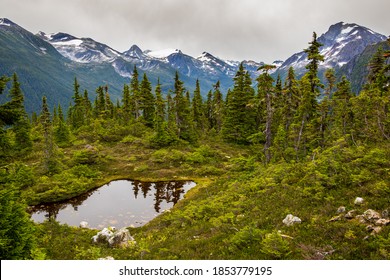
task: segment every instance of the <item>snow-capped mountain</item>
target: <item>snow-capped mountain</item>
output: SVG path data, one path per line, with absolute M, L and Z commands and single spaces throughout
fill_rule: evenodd
M 93 62 L 97 63 L 106 62 L 111 62 L 115 60 L 120 54 L 120 53 L 106 45 L 98 42 L 90 38 L 78 38 L 66 33 L 61 33 L 47 34 L 41 31 L 36 35 L 51 44 L 65 57 L 73 61 L 81 63 L 89 63 Z
M 136 45 L 132 45 L 126 52 L 120 52 L 106 45 L 89 38 L 78 38 L 72 35 L 64 33 L 47 34 L 42 32 L 35 35 L 20 26 L 5 18 L 0 19 L 0 74 L 9 76 L 16 72 L 19 76 L 26 98 L 26 108 L 30 112 L 39 110 L 42 95 L 46 95 L 50 104 L 56 106 L 59 102 L 66 107 L 71 100 L 73 80 L 77 77 L 81 85 L 90 92 L 94 92 L 99 85 L 109 85 L 111 96 L 120 99 L 124 83 L 129 83 L 135 65 L 141 74 L 146 73 L 153 86 L 159 78 L 164 93 L 173 88 L 173 79 L 176 70 L 190 93 L 194 90 L 197 78 L 200 82 L 201 93 L 205 96 L 219 80 L 223 94 L 233 85 L 233 78 L 236 73 L 241 62 L 222 59 L 205 51 L 199 57 L 193 57 L 184 53 L 180 49 L 150 50 L 144 51 Z M 326 60 L 320 65 L 320 71 L 324 71 L 325 67 L 334 67 L 336 71 L 354 73 L 354 64 L 361 63 L 356 58 L 364 51 L 378 42 L 383 41 L 386 37 L 362 26 L 340 22 L 330 27 L 328 31 L 319 37 L 318 41 L 324 45 L 320 49 Z M 308 63 L 305 52 L 298 52 L 286 60 L 272 62 L 278 67 L 272 75 L 280 74 L 283 79 L 290 66 L 293 66 L 298 77 L 306 71 L 305 67 Z M 264 63 L 248 60 L 242 62 L 254 79 L 259 75 L 258 69 Z M 352 82 L 364 79 L 363 74 L 353 74 Z M 3 94 L 0 99 L 7 98 Z
M 327 32 L 318 37 L 318 40 L 322 45 L 319 50 L 324 57 L 324 62 L 320 63 L 319 69 L 332 68 L 337 69 L 349 62 L 354 57 L 364 51 L 367 46 L 386 40 L 386 36 L 380 34 L 373 31 L 368 28 L 356 24 L 352 24 L 341 22 L 332 25 Z M 293 67 L 298 76 L 302 75 L 306 71 L 305 67 L 308 63 L 306 52 L 302 51 L 289 57 L 276 71 L 282 75 L 287 72 L 288 68 Z

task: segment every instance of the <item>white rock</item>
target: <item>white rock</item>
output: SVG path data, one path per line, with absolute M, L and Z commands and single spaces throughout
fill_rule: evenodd
M 134 239 L 130 234 L 129 230 L 126 228 L 122 228 L 113 234 L 108 240 L 109 245 L 112 247 L 127 247 L 135 244 L 135 240 Z
M 364 199 L 360 197 L 356 197 L 356 198 L 354 202 L 355 205 L 359 205 L 363 203 L 364 201 Z
M 337 210 L 337 213 L 342 213 L 346 211 L 346 208 L 344 206 L 340 206 Z
M 291 226 L 297 223 L 301 223 L 301 219 L 299 217 L 295 216 L 291 215 L 293 214 L 288 214 L 282 222 L 286 225 L 289 226 Z
M 98 260 L 115 260 L 112 256 L 108 256 L 103 258 L 98 258 Z
M 80 222 L 80 228 L 88 228 L 88 222 L 84 221 Z
M 380 219 L 381 217 L 379 213 L 371 209 L 369 209 L 365 211 L 363 215 L 366 220 L 370 221 L 374 221 Z

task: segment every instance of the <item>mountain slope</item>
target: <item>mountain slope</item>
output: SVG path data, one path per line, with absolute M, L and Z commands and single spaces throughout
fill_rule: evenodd
M 379 42 L 386 40 L 386 36 L 380 34 L 360 25 L 341 22 L 332 25 L 327 32 L 318 37 L 318 42 L 324 45 L 319 48 L 320 52 L 324 57 L 324 62 L 320 63 L 319 70 L 320 74 L 324 72 L 326 68 L 333 68 L 337 70 L 350 61 L 356 56 L 363 52 L 366 47 Z M 276 73 L 280 74 L 282 78 L 285 77 L 289 68 L 293 67 L 298 77 L 302 76 L 306 71 L 305 67 L 308 63 L 306 52 L 302 51 L 291 56 L 277 69 Z
M 127 82 L 126 79 L 118 75 L 110 65 L 106 63 L 100 63 L 94 65 L 74 62 L 61 55 L 51 44 L 7 19 L 0 19 L 0 52 L 1 56 L 0 71 L 0 75 L 12 75 L 15 71 L 18 75 L 22 89 L 25 95 L 25 104 L 27 112 L 40 111 L 42 96 L 47 96 L 49 106 L 52 108 L 59 103 L 66 108 L 72 99 L 73 89 L 72 84 L 76 76 L 83 88 L 88 89 L 90 97 L 93 98 L 95 89 L 100 85 L 104 84 L 108 84 L 110 88 L 110 92 L 114 98 L 119 98 L 123 83 Z M 0 101 L 4 101 L 7 97 L 3 94 Z

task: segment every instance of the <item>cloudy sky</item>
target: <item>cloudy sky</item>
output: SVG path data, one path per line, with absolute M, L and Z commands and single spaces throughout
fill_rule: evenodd
M 239 60 L 249 59 L 270 63 L 277 59 L 285 59 L 306 47 L 314 30 L 319 35 L 327 31 L 330 25 L 341 21 L 360 24 L 387 36 L 390 35 L 390 22 L 388 14 L 390 7 L 390 0 L 240 0 L 86 0 L 82 1 L 72 0 L 0 0 L 0 17 L 6 17 L 35 34 L 39 31 L 50 33 L 61 31 L 79 37 L 89 37 L 106 44 L 119 51 L 125 51 L 135 43 L 142 49 L 158 50 L 168 48 L 177 48 L 188 54 L 196 57 L 205 50 L 221 58 Z

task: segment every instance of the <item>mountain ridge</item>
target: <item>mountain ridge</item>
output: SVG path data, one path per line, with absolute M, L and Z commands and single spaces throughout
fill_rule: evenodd
M 221 91 L 225 94 L 233 84 L 233 79 L 241 62 L 254 80 L 259 75 L 258 68 L 265 63 L 248 60 L 240 61 L 224 60 L 215 55 L 205 51 L 197 57 L 190 56 L 177 49 L 155 51 L 147 50 L 143 51 L 138 45 L 134 44 L 126 51 L 120 52 L 105 44 L 86 37 L 81 38 L 62 32 L 47 34 L 43 31 L 33 34 L 5 17 L 0 22 L 1 62 L 0 75 L 11 75 L 16 71 L 21 78 L 22 86 L 29 104 L 26 106 L 28 112 L 39 110 L 42 95 L 47 95 L 49 105 L 56 106 L 58 102 L 66 107 L 71 101 L 73 79 L 77 77 L 81 86 L 89 91 L 91 99 L 95 90 L 99 85 L 109 85 L 110 93 L 114 99 L 120 99 L 124 82 L 129 84 L 135 65 L 141 74 L 146 72 L 153 86 L 160 80 L 164 94 L 172 88 L 174 75 L 177 70 L 188 91 L 193 92 L 197 79 L 201 82 L 201 92 L 204 98 L 218 80 L 221 85 Z M 323 75 L 324 69 L 331 66 L 338 71 L 345 65 L 350 65 L 355 57 L 363 52 L 367 47 L 378 43 L 387 37 L 357 24 L 340 22 L 330 26 L 328 30 L 319 37 L 318 41 L 324 45 L 320 49 L 326 60 L 320 65 L 319 76 Z M 272 73 L 275 79 L 278 74 L 284 79 L 289 67 L 294 67 L 298 79 L 306 71 L 307 55 L 302 51 L 292 55 L 284 61 L 274 61 L 278 67 Z

